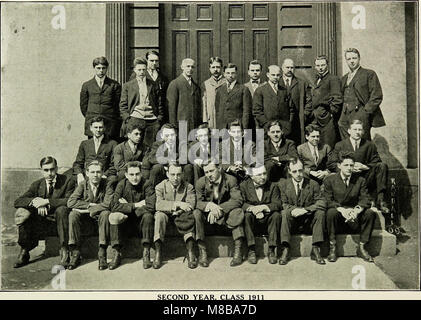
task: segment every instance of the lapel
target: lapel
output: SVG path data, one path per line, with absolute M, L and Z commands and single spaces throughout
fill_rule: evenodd
M 147 94 L 148 97 L 150 97 L 151 90 L 153 86 L 153 81 L 150 79 L 146 77 Z
M 89 180 L 86 180 L 85 185 L 85 197 L 83 198 L 87 198 L 86 202 L 94 202 L 95 198 L 93 192 L 91 188 L 91 184 L 90 184 Z
M 350 140 L 352 138 L 348 137 L 345 141 L 347 142 L 345 142 L 346 144 L 346 149 L 345 149 L 346 151 L 355 152 L 354 149 L 354 148 Z M 360 146 L 361 148 L 361 145 Z
M 269 94 L 272 98 L 273 99 L 277 99 L 277 95 L 274 91 L 270 84 L 269 83 L 268 81 L 267 83 L 267 92 L 269 92 Z M 278 85 L 278 94 L 279 92 L 279 83 Z
M 170 184 L 169 179 L 165 180 L 164 187 L 165 200 L 174 201 L 176 200 L 176 195 L 174 193 L 173 188 Z
M 290 199 L 293 199 L 296 206 L 297 205 L 298 207 L 298 200 L 299 200 L 297 196 L 294 184 L 292 180 L 294 179 L 290 178 L 289 178 L 287 182 L 287 190 L 289 190 Z
M 351 175 L 351 178 L 350 178 L 348 187 L 345 185 L 339 173 L 339 179 L 340 179 L 342 184 L 345 186 L 346 190 L 344 196 L 344 202 L 347 198 L 349 194 L 353 188 L 355 184 L 355 176 L 353 175 Z
M 304 146 L 304 152 L 306 153 L 306 157 L 307 159 L 311 159 L 311 162 L 316 165 L 315 160 L 308 144 L 308 142 L 306 142 Z M 319 163 L 320 161 L 320 151 L 319 153 Z
M 250 178 L 247 182 L 247 189 L 250 190 L 249 195 L 250 199 L 248 200 L 252 203 L 257 203 L 261 202 L 258 198 L 255 186 L 252 180 Z M 262 200 L 263 202 L 264 196 L 264 192 L 263 190 Z
M 52 197 L 53 198 L 59 198 L 58 194 L 60 191 L 66 179 L 65 177 L 59 174 L 57 174 L 56 177 L 56 182 L 54 186 Z
M 101 91 L 102 92 L 104 92 L 110 85 L 110 80 L 106 75 L 105 77 Z
M 41 197 L 45 199 L 47 196 L 47 186 L 45 178 L 44 180 L 43 178 L 39 185 L 38 192 L 38 193 Z
M 197 86 L 192 77 L 191 80 L 191 87 L 189 84 L 187 80 L 182 73 L 181 75 L 180 73 L 179 80 L 180 78 L 180 83 L 183 84 L 186 89 L 186 90 L 191 92 L 191 95 L 195 95 L 194 94 L 196 90 L 196 86 Z
M 296 77 L 294 76 L 293 76 L 291 81 L 291 85 L 289 89 L 290 89 L 290 92 L 298 83 L 298 81 Z
M 272 199 L 266 199 L 271 196 L 270 195 L 271 184 L 269 180 L 268 180 L 265 185 L 262 186 L 262 200 L 258 202 L 263 203 L 269 203 L 271 202 L 270 200 Z M 256 196 L 257 198 L 257 193 Z
M 227 92 L 227 99 L 228 99 L 236 93 L 239 89 L 240 85 L 238 83 L 238 81 L 237 81 L 234 86 L 230 92 Z
M 97 194 L 95 198 L 94 196 L 94 201 L 95 203 L 103 198 L 105 191 L 106 184 L 106 180 L 101 178 L 99 185 L 97 189 Z
M 209 179 L 206 176 L 205 181 L 205 186 L 206 192 L 205 196 L 206 196 L 210 195 L 209 199 L 211 199 L 208 201 L 213 202 L 214 198 L 213 193 L 213 188 L 211 183 Z
M 226 184 L 226 179 L 225 174 L 222 174 L 221 185 L 220 183 L 219 190 L 219 195 L 218 204 L 220 203 L 222 198 L 223 198 L 224 193 L 227 191 Z
M 299 199 L 298 200 L 301 207 L 306 203 L 306 198 L 308 197 L 309 193 L 309 180 L 305 178 L 304 177 Z
M 99 146 L 97 154 L 101 154 L 102 153 L 104 148 L 106 147 L 104 146 L 108 143 L 108 139 L 106 135 L 105 134 Z M 92 139 L 93 141 L 93 138 Z
M 355 84 L 358 79 L 361 75 L 362 71 L 362 67 L 360 67 L 357 71 L 350 83 L 349 86 L 350 87 L 352 86 L 353 88 Z
M 95 90 L 95 91 L 99 92 L 103 91 L 102 90 L 99 86 L 96 80 L 95 75 L 92 80 L 90 81 L 92 81 L 92 85 Z M 105 85 L 105 80 L 104 83 Z

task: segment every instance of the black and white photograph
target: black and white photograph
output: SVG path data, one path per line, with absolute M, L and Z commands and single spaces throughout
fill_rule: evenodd
M 150 300 L 269 300 L 291 291 L 322 294 L 332 293 L 420 291 L 419 146 L 419 3 L 415 1 L 308 2 L 303 1 L 65 2 L 1 2 L 1 291 L 5 293 L 92 292 L 128 292 Z

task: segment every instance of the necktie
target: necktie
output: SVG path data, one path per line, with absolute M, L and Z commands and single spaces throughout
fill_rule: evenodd
M 192 82 L 191 83 L 191 78 L 187 78 L 189 79 L 187 80 L 190 86 L 191 86 Z
M 349 178 L 345 178 L 344 181 L 345 184 L 348 188 L 349 184 Z
M 317 164 L 319 159 L 318 154 L 318 152 L 317 147 L 314 147 L 314 151 L 313 149 L 315 162 Z
M 219 185 L 217 183 L 213 183 L 213 197 L 215 201 L 218 201 L 219 197 Z
M 99 147 L 100 144 L 98 139 L 94 138 L 95 152 L 96 153 L 98 153 Z
M 48 183 L 48 189 L 47 198 L 51 198 L 51 197 L 53 194 L 54 189 L 53 182 L 51 181 L 49 182 Z
M 355 151 L 358 150 L 359 146 L 359 141 L 356 141 L 355 144 Z
M 262 199 L 263 193 L 263 189 L 260 187 L 256 187 L 256 194 L 258 198 L 259 201 L 263 200 Z
M 289 87 L 290 85 L 290 79 L 288 78 L 286 78 L 286 86 Z

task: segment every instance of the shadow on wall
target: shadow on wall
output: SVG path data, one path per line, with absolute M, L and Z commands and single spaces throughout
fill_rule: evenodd
M 407 219 L 412 215 L 413 211 L 411 204 L 412 197 L 417 195 L 413 193 L 410 180 L 406 169 L 399 161 L 390 151 L 388 143 L 384 137 L 376 133 L 373 140 L 378 150 L 380 156 L 383 162 L 387 164 L 389 168 L 388 190 L 388 194 L 390 197 L 390 179 L 395 177 L 396 181 L 397 190 L 396 199 L 397 207 L 396 209 L 399 214 L 399 218 L 402 217 L 405 219 Z M 400 218 L 398 224 L 400 226 Z

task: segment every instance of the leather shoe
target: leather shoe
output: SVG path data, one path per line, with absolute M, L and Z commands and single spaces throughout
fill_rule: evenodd
M 191 269 L 195 269 L 197 266 L 197 259 L 194 253 L 193 249 L 194 245 L 194 241 L 191 239 L 189 239 L 186 244 L 187 249 L 187 253 L 188 267 Z
M 242 264 L 242 260 L 241 249 L 242 243 L 241 239 L 238 239 L 234 241 L 234 253 L 233 258 L 230 263 L 231 268 L 232 267 L 237 266 Z
M 360 244 L 357 250 L 357 256 L 363 259 L 368 262 L 374 262 L 373 258 L 369 255 L 367 251 L 365 250 L 364 245 L 362 245 Z
M 335 262 L 337 260 L 336 251 L 336 243 L 330 243 L 330 246 L 328 258 L 327 258 L 329 262 Z
M 281 256 L 279 260 L 279 264 L 282 265 L 286 265 L 288 262 L 289 249 L 288 247 L 284 247 Z
M 104 270 L 108 268 L 107 257 L 106 249 L 101 247 L 100 246 L 98 253 L 98 262 L 99 260 L 98 269 L 100 270 Z
M 73 251 L 72 249 L 70 261 L 67 269 L 70 270 L 72 270 L 76 268 L 80 265 L 81 261 L 81 257 L 80 252 L 78 249 L 74 249 Z
M 324 265 L 325 263 L 324 259 L 321 256 L 320 252 L 320 248 L 318 246 L 314 246 L 312 247 L 311 256 L 311 260 L 315 260 L 317 264 Z
M 28 250 L 22 248 L 20 252 L 14 265 L 14 268 L 19 268 L 28 264 L 30 259 L 30 256 Z
M 203 267 L 208 267 L 209 265 L 208 259 L 207 256 L 207 252 L 206 247 L 204 243 L 201 242 L 203 241 L 198 241 L 199 255 L 199 265 Z
M 144 244 L 143 251 L 143 267 L 144 269 L 148 269 L 152 267 L 152 263 L 150 259 L 150 248 L 149 244 Z
M 67 248 L 68 247 L 62 247 L 60 250 L 60 265 L 61 265 L 65 268 L 67 268 L 69 263 L 69 252 Z
M 113 270 L 120 266 L 121 262 L 121 252 L 118 250 L 114 248 L 113 249 L 113 253 L 114 255 L 112 260 L 108 266 L 109 271 L 110 270 Z
M 274 248 L 269 248 L 268 256 L 268 260 L 270 264 L 275 264 L 277 263 L 277 259 Z
M 257 264 L 257 260 L 256 253 L 254 248 L 249 248 L 248 254 L 248 258 L 247 259 L 250 264 Z
M 158 269 L 160 268 L 162 264 L 161 251 L 161 244 L 158 240 L 156 243 L 155 241 L 155 255 L 153 263 L 153 267 L 154 269 Z

